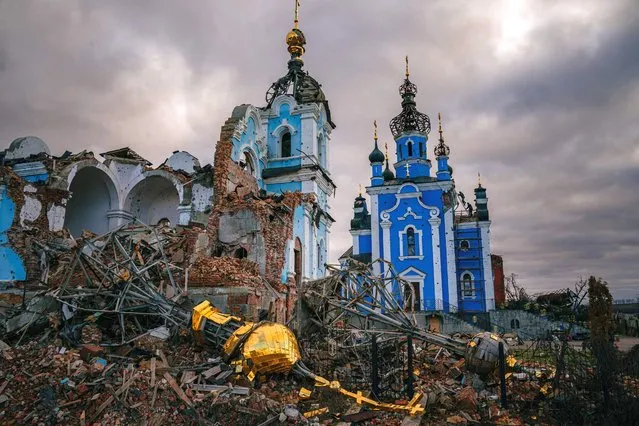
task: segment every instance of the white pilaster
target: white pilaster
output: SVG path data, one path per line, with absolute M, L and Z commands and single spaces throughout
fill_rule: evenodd
M 353 255 L 356 255 L 360 253 L 359 244 L 359 233 L 355 231 L 351 231 L 352 239 L 353 251 Z
M 392 223 L 390 220 L 390 217 L 388 213 L 384 212 L 382 215 L 382 220 L 380 224 L 382 228 L 383 249 L 383 259 L 390 262 L 391 258 L 390 230 Z M 386 289 L 389 294 L 393 294 L 392 281 L 388 280 L 386 285 Z M 384 266 L 384 276 L 389 276 L 389 269 Z
M 287 242 L 287 254 L 286 269 L 287 267 L 286 274 L 288 279 L 295 279 L 294 262 L 295 264 L 294 245 L 294 240 L 290 239 Z
M 191 216 L 191 211 L 192 207 L 189 203 L 189 205 L 179 205 L 177 209 L 178 211 L 178 224 L 182 226 L 188 226 Z
M 486 303 L 486 309 L 489 311 L 495 309 L 493 272 L 492 269 L 490 251 L 490 221 L 479 222 L 479 224 L 481 235 L 484 277 L 485 282 L 484 283 Z
M 307 157 L 314 156 L 319 159 L 317 151 L 317 127 L 316 116 L 311 113 L 306 113 L 301 115 L 301 149 L 304 154 L 292 152 L 292 155 L 302 155 L 302 164 L 310 164 L 313 162 Z M 303 155 L 307 153 L 307 156 Z
M 385 212 L 382 215 L 380 224 L 382 228 L 382 233 L 383 249 L 384 247 L 383 254 L 383 259 L 387 261 L 391 261 L 390 246 L 390 230 L 392 223 L 390 220 L 390 215 Z
M 313 271 L 312 258 L 312 227 L 309 213 L 305 208 L 304 213 L 304 245 L 303 249 L 304 259 L 304 271 L 308 279 L 312 278 Z
M 456 263 L 454 243 L 454 222 L 453 209 L 451 208 L 444 213 L 444 218 L 446 249 L 448 284 L 448 292 L 449 308 L 451 312 L 457 312 L 458 302 Z
M 436 309 L 444 309 L 440 304 L 443 299 L 442 277 L 441 270 L 441 250 L 439 242 L 440 234 L 439 225 L 441 224 L 441 220 L 437 215 L 439 210 L 430 210 L 431 218 L 428 220 L 431 226 L 433 261 L 434 286 L 436 303 Z
M 378 195 L 376 194 L 370 196 L 371 204 L 371 224 L 372 260 L 374 261 L 380 257 L 379 224 L 379 204 Z M 380 275 L 381 271 L 378 263 L 374 264 L 373 273 L 376 275 Z

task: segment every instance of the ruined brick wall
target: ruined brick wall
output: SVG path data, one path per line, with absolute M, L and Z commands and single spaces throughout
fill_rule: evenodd
M 232 139 L 232 135 L 240 119 L 231 117 L 226 121 L 221 130 L 220 139 L 217 144 L 214 160 L 214 189 L 215 199 L 214 203 L 217 204 L 219 199 L 218 195 L 234 193 L 240 198 L 247 194 L 252 193 L 256 194 L 258 191 L 258 186 L 255 178 L 245 171 L 236 163 L 231 158 L 233 146 Z
M 274 196 L 264 196 L 259 194 L 259 189 L 256 179 L 234 162 L 231 157 L 233 146 L 232 136 L 239 119 L 233 117 L 228 119 L 222 128 L 219 141 L 216 147 L 214 177 L 214 203 L 207 227 L 207 232 L 211 239 L 210 255 L 218 255 L 225 252 L 223 245 L 219 239 L 220 217 L 248 210 L 254 214 L 259 223 L 264 244 L 265 260 L 263 278 L 259 273 L 260 266 L 245 259 L 217 258 L 198 259 L 191 269 L 192 282 L 194 286 L 219 285 L 244 286 L 256 289 L 249 299 L 248 304 L 252 306 L 268 306 L 274 319 L 284 321 L 289 317 L 295 305 L 296 295 L 295 283 L 291 279 L 287 286 L 282 283 L 282 272 L 286 259 L 287 242 L 293 237 L 293 222 L 295 208 L 304 202 L 313 202 L 315 197 L 297 192 Z M 278 293 L 282 293 L 282 297 L 272 297 L 273 291 L 259 291 L 267 286 Z M 236 309 L 231 305 L 243 305 L 243 303 L 234 304 L 232 299 L 228 309 Z M 244 247 L 248 252 L 252 247 Z M 264 297 L 272 298 L 268 302 Z
M 293 217 L 295 208 L 303 201 L 304 197 L 301 193 L 287 193 L 277 197 L 273 196 L 263 197 L 258 196 L 259 189 L 255 178 L 245 171 L 231 159 L 233 145 L 232 136 L 239 119 L 231 117 L 226 122 L 222 128 L 219 141 L 216 146 L 214 180 L 214 187 L 215 199 L 212 213 L 209 219 L 208 230 L 215 244 L 218 240 L 219 219 L 221 214 L 227 214 L 247 209 L 253 212 L 260 222 L 266 251 L 265 279 L 276 289 L 283 290 L 283 286 L 281 282 L 281 273 L 285 262 L 287 241 L 293 237 Z
M 59 233 L 51 232 L 48 213 L 53 206 L 64 206 L 69 196 L 69 191 L 49 187 L 40 183 L 29 183 L 16 174 L 9 167 L 0 166 L 0 176 L 7 185 L 9 196 L 15 204 L 15 211 L 13 223 L 7 234 L 11 247 L 18 253 L 24 264 L 27 276 L 26 285 L 39 283 L 41 276 L 40 260 L 37 253 L 38 247 L 36 242 L 48 242 Z

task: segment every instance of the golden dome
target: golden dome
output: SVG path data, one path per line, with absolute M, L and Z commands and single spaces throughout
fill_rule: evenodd
M 306 40 L 304 35 L 302 31 L 296 28 L 289 31 L 286 37 L 286 44 L 288 45 L 288 49 L 289 53 L 298 57 L 303 55 L 305 50 L 304 45 L 306 44 Z

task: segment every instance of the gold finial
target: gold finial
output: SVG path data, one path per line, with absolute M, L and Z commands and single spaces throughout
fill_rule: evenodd
M 300 57 L 304 54 L 305 50 L 304 45 L 306 44 L 306 40 L 304 35 L 302 31 L 298 29 L 299 17 L 299 12 L 300 0 L 295 0 L 295 11 L 294 28 L 287 34 L 286 38 L 286 42 L 288 46 L 288 50 L 291 54 L 293 59 L 296 59 L 301 61 Z
M 388 154 L 388 145 L 389 144 L 385 143 L 385 157 L 387 162 L 389 157 Z
M 377 143 L 378 140 L 377 125 L 377 124 L 376 120 L 374 120 L 374 139 Z
M 438 114 L 439 128 L 440 139 L 443 139 L 442 119 L 440 111 Z
M 482 188 L 481 187 L 481 176 L 479 172 L 478 173 L 478 187 Z
M 405 72 L 406 78 L 408 78 L 410 74 L 409 71 L 409 64 L 408 57 L 406 54 L 405 61 Z
M 361 198 L 362 194 L 362 186 L 363 185 L 359 184 L 359 195 Z

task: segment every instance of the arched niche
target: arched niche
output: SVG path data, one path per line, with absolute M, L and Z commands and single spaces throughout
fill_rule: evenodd
M 69 185 L 71 196 L 67 203 L 64 226 L 68 229 L 73 236 L 79 236 L 84 229 L 98 234 L 102 234 L 110 230 L 108 215 L 109 210 L 118 209 L 119 203 L 116 187 L 111 177 L 98 167 L 87 166 L 78 170 L 73 177 Z
M 165 222 L 168 220 L 171 226 L 177 225 L 179 217 L 178 208 L 180 201 L 179 195 L 174 183 L 170 180 L 160 175 L 151 175 L 143 179 L 134 186 L 129 192 L 126 199 L 124 208 L 133 216 L 142 222 L 149 225 L 156 225 L 161 221 Z

